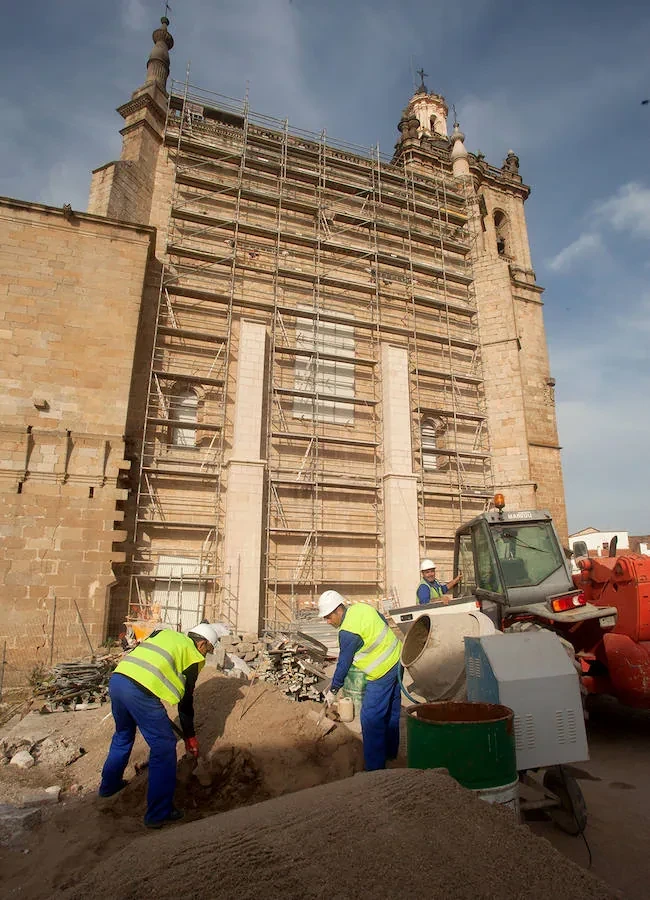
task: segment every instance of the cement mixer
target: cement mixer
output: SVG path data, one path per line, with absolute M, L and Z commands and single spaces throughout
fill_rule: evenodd
M 401 663 L 413 680 L 413 690 L 429 701 L 448 701 L 466 699 L 465 652 L 465 637 L 495 634 L 495 624 L 475 607 L 463 612 L 454 613 L 447 611 L 444 615 L 434 612 L 421 613 L 410 628 L 402 646 Z
M 409 716 L 419 716 L 418 709 L 433 711 L 434 707 L 463 707 L 467 710 L 487 704 L 500 704 L 513 712 L 519 791 L 523 791 L 520 806 L 522 813 L 532 809 L 544 810 L 559 828 L 573 835 L 581 834 L 586 826 L 586 806 L 578 782 L 562 764 L 588 759 L 588 752 L 578 676 L 560 637 L 545 630 L 505 634 L 497 630 L 489 617 L 475 609 L 461 613 L 440 615 L 435 612 L 422 613 L 411 626 L 402 645 L 401 663 L 413 684 L 402 684 L 402 691 L 414 705 L 407 711 Z M 507 799 L 511 799 L 512 785 L 506 785 Z

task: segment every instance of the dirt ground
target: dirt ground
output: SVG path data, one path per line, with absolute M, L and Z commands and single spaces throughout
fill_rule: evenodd
M 347 777 L 362 769 L 360 736 L 341 726 L 322 737 L 317 722 L 322 706 L 292 703 L 270 686 L 235 681 L 205 670 L 196 691 L 196 723 L 202 750 L 208 754 L 213 784 L 202 787 L 183 761 L 179 765 L 178 804 L 186 810 L 186 822 Z M 52 770 L 40 764 L 27 771 L 0 765 L 0 803 L 16 803 L 24 789 L 62 785 L 62 803 L 44 810 L 43 823 L 11 847 L 0 848 L 1 896 L 38 900 L 75 885 L 84 874 L 143 835 L 146 774 L 135 775 L 132 764 L 126 772 L 131 784 L 118 796 L 102 801 L 95 796 L 100 773 L 114 727 L 108 706 L 86 712 L 42 717 L 55 724 L 61 736 L 84 747 L 85 755 L 64 769 Z M 592 871 L 630 900 L 647 898 L 650 870 L 647 836 L 650 831 L 650 713 L 627 710 L 610 701 L 600 701 L 592 707 L 588 730 L 591 760 L 575 765 L 590 815 L 586 835 L 593 857 Z M 531 822 L 533 832 L 545 838 L 566 857 L 586 868 L 588 853 L 582 838 L 570 838 L 545 821 Z M 144 762 L 148 749 L 138 736 L 131 763 Z
M 238 809 L 137 840 L 120 854 L 119 865 L 108 859 L 65 895 L 66 900 L 139 900 L 144 896 L 165 900 L 204 896 L 219 900 L 259 900 L 260 896 L 290 900 L 394 900 L 401 897 L 470 900 L 494 898 L 526 898 L 530 900 L 614 900 L 616 895 L 607 886 L 561 856 L 545 841 L 535 838 L 527 827 L 518 825 L 510 811 L 484 803 L 440 770 L 395 769 L 357 774 L 354 778 L 290 794 L 249 808 Z
M 585 835 L 594 858 L 591 871 L 622 892 L 627 900 L 645 900 L 650 894 L 650 854 L 648 844 L 650 832 L 650 711 L 636 711 L 622 707 L 612 700 L 600 699 L 591 706 L 588 727 L 590 761 L 575 766 L 585 774 L 579 779 L 588 809 L 588 823 Z M 530 823 L 533 831 L 548 840 L 568 858 L 586 867 L 589 861 L 588 851 L 582 839 L 567 836 L 547 822 Z
M 206 757 L 212 783 L 204 786 L 192 775 L 193 763 L 183 759 L 179 762 L 176 804 L 185 810 L 186 822 L 309 787 L 348 777 L 363 767 L 360 737 L 339 726 L 325 736 L 317 721 L 323 706 L 292 702 L 273 687 L 257 683 L 250 685 L 204 670 L 195 693 L 195 722 L 201 748 Z M 45 718 L 65 741 L 76 741 L 87 752 L 64 770 L 51 770 L 39 764 L 24 772 L 8 765 L 0 767 L 0 803 L 15 803 L 24 787 L 62 785 L 62 803 L 43 810 L 43 823 L 11 847 L 0 848 L 1 896 L 39 900 L 75 883 L 90 869 L 146 832 L 141 821 L 145 810 L 146 774 L 135 775 L 134 765 L 147 759 L 147 747 L 139 735 L 126 776 L 131 782 L 119 795 L 102 801 L 96 794 L 100 774 L 114 728 L 108 704 L 100 709 L 70 714 L 55 713 Z M 184 749 L 179 743 L 179 758 Z

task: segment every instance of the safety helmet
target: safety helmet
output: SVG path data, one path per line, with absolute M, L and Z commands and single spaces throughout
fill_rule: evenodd
M 428 569 L 436 569 L 436 563 L 430 559 L 426 558 L 421 561 L 420 567 L 420 571 L 422 572 Z
M 219 635 L 217 630 L 213 625 L 203 622 L 192 627 L 188 631 L 188 635 L 193 635 L 198 636 L 206 640 L 214 647 L 216 647 L 219 639 Z
M 341 605 L 345 603 L 345 599 L 340 593 L 335 590 L 330 589 L 321 594 L 318 603 L 319 617 L 324 618 L 330 614 Z

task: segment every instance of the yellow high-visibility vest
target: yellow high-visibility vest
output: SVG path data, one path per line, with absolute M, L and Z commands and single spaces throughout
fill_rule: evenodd
M 440 598 L 444 596 L 444 592 L 439 588 L 428 582 L 424 578 L 419 583 L 418 590 L 421 585 L 426 585 L 429 589 L 429 600 L 431 601 Z
M 340 630 L 345 630 L 359 635 L 363 641 L 363 645 L 356 653 L 353 660 L 353 666 L 364 672 L 368 680 L 377 680 L 387 673 L 398 661 L 400 657 L 400 643 L 374 607 L 363 603 L 358 603 L 348 607 Z
M 158 698 L 168 703 L 179 703 L 185 692 L 185 677 L 183 673 L 192 663 L 199 663 L 199 672 L 205 663 L 204 657 L 197 649 L 192 639 L 184 634 L 169 630 L 163 630 L 158 634 L 144 640 L 119 663 L 114 672 L 127 676 L 149 690 Z

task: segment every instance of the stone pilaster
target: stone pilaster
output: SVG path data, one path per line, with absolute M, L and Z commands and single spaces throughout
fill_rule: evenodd
M 411 433 L 411 420 L 407 350 L 384 343 L 381 350 L 384 462 L 383 484 L 384 490 L 384 520 L 386 548 L 386 582 L 388 591 L 396 589 L 401 606 L 413 605 L 418 581 L 419 555 L 417 477 L 413 472 Z
M 228 472 L 224 556 L 224 569 L 230 572 L 230 588 L 238 597 L 237 628 L 245 632 L 258 632 L 261 623 L 263 520 L 265 461 L 261 458 L 266 340 L 266 329 L 263 324 L 242 320 L 240 328 L 234 419 L 234 433 L 232 454 L 228 463 Z

